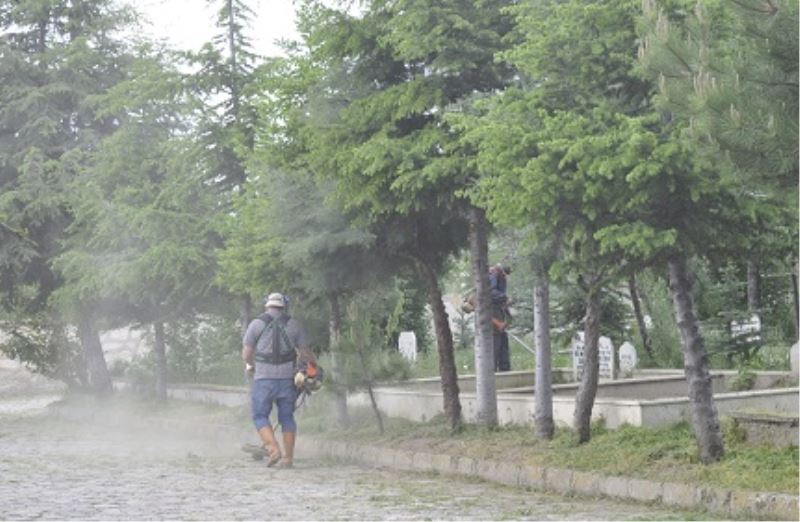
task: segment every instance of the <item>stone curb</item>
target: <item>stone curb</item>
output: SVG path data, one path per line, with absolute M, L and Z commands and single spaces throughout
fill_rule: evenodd
M 682 508 L 698 508 L 727 515 L 751 515 L 763 518 L 797 521 L 800 516 L 798 507 L 800 500 L 797 495 L 777 493 L 737 491 L 720 488 L 679 483 L 662 482 L 566 469 L 529 466 L 489 459 L 483 460 L 444 454 L 435 454 L 361 445 L 347 442 L 327 441 L 302 436 L 298 441 L 299 451 L 308 456 L 324 457 L 378 467 L 385 467 L 408 471 L 432 472 L 481 478 L 492 482 L 559 493 L 609 497 L 642 502 L 654 502 Z
M 502 484 L 558 493 L 608 497 L 641 502 L 656 502 L 673 507 L 703 509 L 725 515 L 748 516 L 770 519 L 800 521 L 800 496 L 782 493 L 741 491 L 682 483 L 661 482 L 620 476 L 610 476 L 592 472 L 522 465 L 504 461 L 419 452 L 319 439 L 309 436 L 298 437 L 298 451 L 301 455 L 323 457 L 378 467 L 384 467 L 408 471 L 434 472 L 482 479 Z M 211 424 L 208 428 L 229 438 L 241 437 L 242 428 Z M 178 420 L 159 419 L 150 423 L 166 428 L 181 428 L 182 422 Z

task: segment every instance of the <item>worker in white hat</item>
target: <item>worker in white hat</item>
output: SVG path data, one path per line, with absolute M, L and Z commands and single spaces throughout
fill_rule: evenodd
M 265 300 L 265 313 L 251 321 L 244 336 L 242 357 L 252 374 L 251 397 L 251 408 L 253 421 L 263 444 L 268 466 L 292 467 L 296 437 L 296 425 L 294 417 L 294 408 L 297 391 L 294 384 L 295 371 L 298 360 L 314 360 L 305 330 L 300 322 L 288 315 L 285 310 L 287 300 L 281 293 L 271 293 Z M 269 419 L 273 405 L 277 406 L 279 423 L 281 427 L 283 446 L 282 452 Z

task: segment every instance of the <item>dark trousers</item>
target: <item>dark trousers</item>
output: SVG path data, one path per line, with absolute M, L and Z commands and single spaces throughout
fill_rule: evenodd
M 504 371 L 511 371 L 510 354 L 508 334 L 505 332 L 499 332 L 495 331 L 493 334 L 494 356 L 495 362 L 495 371 L 503 372 Z

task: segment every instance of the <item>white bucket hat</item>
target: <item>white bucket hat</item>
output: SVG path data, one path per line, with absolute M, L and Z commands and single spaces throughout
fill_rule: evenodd
M 279 293 L 273 293 L 269 295 L 265 304 L 266 307 L 271 307 L 284 308 L 285 304 L 284 296 Z

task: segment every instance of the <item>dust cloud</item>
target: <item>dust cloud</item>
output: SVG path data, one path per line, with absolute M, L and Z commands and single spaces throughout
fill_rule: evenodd
M 139 398 L 130 393 L 118 392 L 109 397 L 100 397 L 68 390 L 64 384 L 31 372 L 15 361 L 0 360 L 0 435 L 9 435 L 18 429 L 26 431 L 40 427 L 51 434 L 48 438 L 51 447 L 41 448 L 48 453 L 56 452 L 59 444 L 68 441 L 73 451 L 79 446 L 81 452 L 111 459 L 123 458 L 148 459 L 233 457 L 242 458 L 240 447 L 244 442 L 254 442 L 255 434 L 247 422 L 244 409 L 214 408 L 199 404 L 171 401 L 165 404 Z

